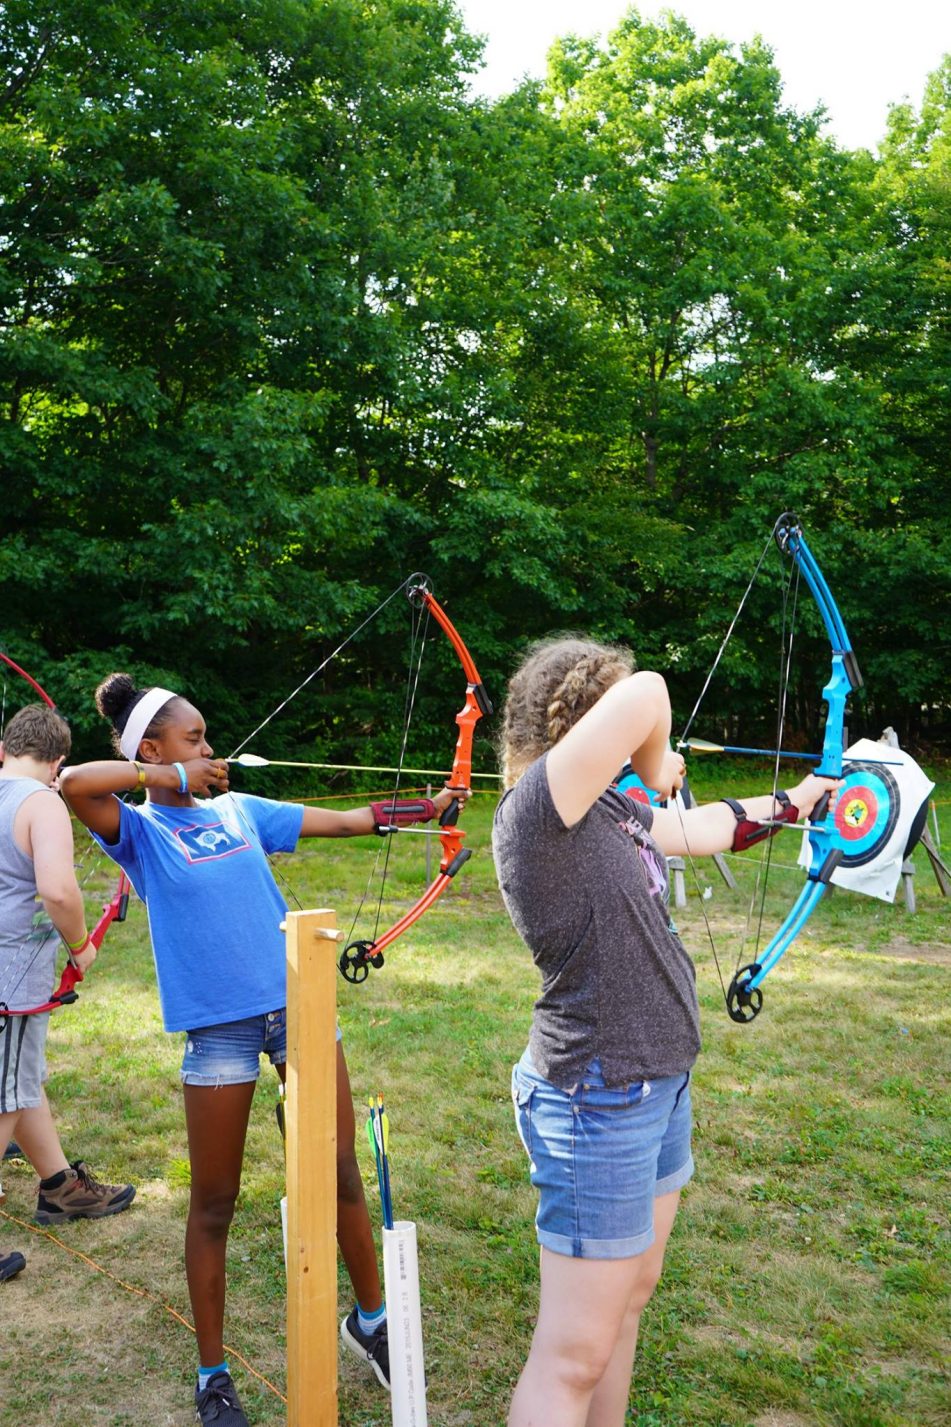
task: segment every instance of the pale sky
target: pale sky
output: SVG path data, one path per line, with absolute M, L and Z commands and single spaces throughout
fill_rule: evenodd
M 889 104 L 908 98 L 918 108 L 927 76 L 951 49 L 951 3 L 947 0 L 787 0 L 782 5 L 770 0 L 642 0 L 637 7 L 643 17 L 656 17 L 667 7 L 684 16 L 698 35 L 714 34 L 737 43 L 759 33 L 771 47 L 785 85 L 784 100 L 801 111 L 823 102 L 828 112 L 830 130 L 844 146 L 876 148 L 884 134 Z M 544 76 L 546 51 L 555 38 L 568 33 L 606 36 L 629 7 L 625 0 L 456 0 L 470 32 L 487 35 L 486 67 L 473 83 L 474 92 L 494 96 L 510 90 L 523 75 Z

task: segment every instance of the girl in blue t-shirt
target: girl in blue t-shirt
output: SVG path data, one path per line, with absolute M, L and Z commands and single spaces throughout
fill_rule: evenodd
M 261 1056 L 266 1053 L 283 1081 L 286 1061 L 284 903 L 268 864 L 268 853 L 293 850 L 299 838 L 370 835 L 395 816 L 390 805 L 339 812 L 229 792 L 227 761 L 214 759 L 201 712 L 185 699 L 164 688 L 137 690 L 128 674 L 111 674 L 95 693 L 98 710 L 112 722 L 116 748 L 124 760 L 86 763 L 62 773 L 62 796 L 112 859 L 122 866 L 146 905 L 165 1029 L 186 1032 L 182 1077 L 191 1170 L 191 1195 L 185 1242 L 186 1271 L 199 1348 L 196 1410 L 200 1421 L 223 1427 L 247 1426 L 223 1355 L 226 1242 L 239 1188 L 246 1130 Z M 355 1151 L 355 1122 L 348 1070 L 337 1033 L 337 1237 L 358 1301 L 341 1326 L 343 1341 L 389 1385 L 387 1330 L 375 1248 Z M 423 809 L 406 810 L 396 821 L 427 820 L 460 795 L 446 788 Z M 147 800 L 139 806 L 122 801 L 120 795 L 144 788 Z

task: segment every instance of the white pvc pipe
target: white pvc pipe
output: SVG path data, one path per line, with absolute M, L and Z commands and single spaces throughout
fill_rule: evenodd
M 383 1229 L 383 1261 L 387 1314 L 393 1427 L 428 1427 L 420 1303 L 416 1229 L 415 1222 L 396 1221 L 392 1229 Z

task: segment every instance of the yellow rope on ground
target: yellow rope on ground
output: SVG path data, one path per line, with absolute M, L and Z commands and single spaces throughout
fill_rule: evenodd
M 124 1289 L 158 1305 L 173 1318 L 192 1333 L 196 1333 L 194 1326 L 172 1306 L 162 1301 L 158 1296 L 143 1288 L 125 1281 L 78 1250 L 69 1245 L 47 1230 L 0 1209 L 0 1217 L 40 1237 L 44 1237 Z M 253 1367 L 242 1354 L 227 1344 L 223 1344 L 227 1357 L 233 1358 L 286 1405 L 288 1399 L 271 1381 Z

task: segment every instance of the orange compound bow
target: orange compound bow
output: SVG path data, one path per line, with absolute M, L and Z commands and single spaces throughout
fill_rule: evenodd
M 465 832 L 457 826 L 463 800 L 456 798 L 441 814 L 439 837 L 442 853 L 438 874 L 417 901 L 385 932 L 371 940 L 350 941 L 339 958 L 339 968 L 345 979 L 358 984 L 367 978 L 371 967 L 378 968 L 384 964 L 384 951 L 416 922 L 444 893 L 459 870 L 472 855 L 472 851 L 464 846 Z M 492 714 L 493 707 L 469 650 L 443 608 L 432 594 L 428 577 L 414 574 L 407 583 L 407 597 L 417 608 L 434 619 L 446 635 L 461 663 L 467 682 L 465 703 L 455 717 L 458 733 L 451 772 L 446 784 L 450 790 L 468 794 L 471 790 L 472 750 L 475 726 L 481 718 Z

